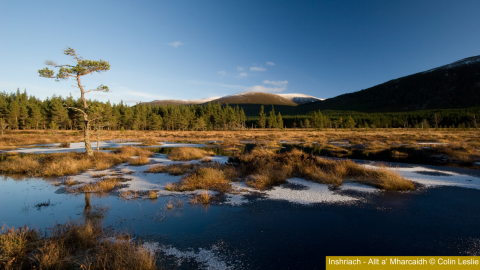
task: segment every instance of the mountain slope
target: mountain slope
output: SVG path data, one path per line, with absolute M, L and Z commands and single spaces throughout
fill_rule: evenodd
M 437 68 L 392 80 L 367 89 L 352 93 L 345 94 L 318 102 L 305 104 L 288 110 L 288 114 L 301 114 L 316 110 L 347 110 L 369 112 L 383 112 L 408 111 L 430 109 L 465 108 L 469 107 L 480 106 L 480 56 L 476 56 L 463 59 Z
M 320 99 L 315 97 L 303 94 L 298 93 L 294 93 L 292 94 L 276 94 L 278 95 L 285 98 L 289 99 L 295 103 L 299 105 L 307 103 L 315 102 L 324 100 L 325 99 Z
M 209 98 L 189 100 L 156 100 L 149 102 L 144 102 L 143 104 L 162 105 L 170 105 L 168 104 L 183 105 L 202 104 L 220 98 L 218 97 L 213 97 Z
M 297 104 L 291 100 L 282 96 L 274 94 L 259 92 L 244 92 L 219 98 L 211 101 L 212 102 L 217 102 L 223 104 L 252 104 L 273 105 L 285 105 L 296 106 Z

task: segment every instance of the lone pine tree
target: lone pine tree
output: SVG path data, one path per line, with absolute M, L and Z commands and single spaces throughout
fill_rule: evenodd
M 85 90 L 85 86 L 81 84 L 81 77 L 95 72 L 99 73 L 104 72 L 110 69 L 110 65 L 109 62 L 102 60 L 97 61 L 84 59 L 77 54 L 74 49 L 68 47 L 64 50 L 64 54 L 72 57 L 76 64 L 75 66 L 69 65 L 58 65 L 56 62 L 48 60 L 44 64 L 58 68 L 56 76 L 54 70 L 50 70 L 48 67 L 37 71 L 40 77 L 50 78 L 54 78 L 56 81 L 67 80 L 71 78 L 75 79 L 81 94 L 81 99 L 83 103 L 83 110 L 75 107 L 71 107 L 67 106 L 67 108 L 81 112 L 83 114 L 85 150 L 90 157 L 94 154 L 90 144 L 89 121 L 94 120 L 89 118 L 88 105 L 84 95 L 87 93 L 97 91 L 108 92 L 109 90 L 108 86 L 101 85 L 95 89 Z

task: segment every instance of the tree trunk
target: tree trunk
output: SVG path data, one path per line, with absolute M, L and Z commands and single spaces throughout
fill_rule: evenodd
M 85 150 L 88 156 L 93 156 L 93 152 L 90 141 L 90 134 L 88 117 L 85 114 L 84 118 L 85 122 L 84 129 L 84 134 Z
M 100 133 L 99 127 L 95 127 L 95 131 L 97 146 L 96 144 L 97 150 L 97 154 L 99 151 L 99 131 Z

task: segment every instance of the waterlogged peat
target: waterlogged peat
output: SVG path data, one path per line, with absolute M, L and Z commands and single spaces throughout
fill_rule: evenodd
M 392 162 L 409 163 L 427 165 L 434 165 L 451 166 L 455 167 L 460 166 L 467 167 L 471 167 L 475 164 L 464 163 L 443 158 L 436 158 L 431 152 L 429 148 L 421 147 L 412 147 L 404 146 L 392 147 L 385 149 L 374 151 L 367 151 L 363 149 L 357 149 L 353 147 L 345 147 L 332 150 L 325 147 L 319 144 L 282 144 L 282 148 L 278 151 L 282 153 L 291 151 L 293 149 L 298 149 L 310 154 L 326 157 L 333 157 L 353 159 L 376 161 Z
M 0 178 L 0 222 L 10 226 L 20 226 L 24 224 L 41 229 L 52 227 L 55 222 L 62 223 L 94 216 L 108 226 L 120 231 L 128 231 L 164 256 L 166 268 L 188 269 L 324 269 L 326 255 L 424 255 L 480 255 L 480 216 L 477 212 L 480 206 L 480 175 L 479 171 L 457 168 L 396 164 L 391 164 L 409 179 L 423 183 L 416 191 L 401 192 L 380 190 L 355 183 L 348 183 L 336 188 L 299 179 L 289 179 L 286 183 L 261 193 L 229 194 L 207 206 L 189 204 L 189 196 L 176 193 L 162 193 L 156 198 L 124 199 L 115 193 L 77 194 L 58 192 L 63 187 L 55 186 L 54 181 L 35 178 L 14 179 L 10 177 Z M 153 177 L 139 171 L 128 175 L 128 177 Z M 122 164 L 121 168 L 129 171 L 142 168 Z M 164 155 L 158 153 L 153 159 L 165 163 Z M 239 190 L 248 188 L 239 184 Z M 314 199 L 324 195 L 325 200 Z

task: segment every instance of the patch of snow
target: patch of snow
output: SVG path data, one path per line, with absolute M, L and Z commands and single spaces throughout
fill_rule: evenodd
M 287 183 L 305 187 L 306 189 L 297 190 L 281 186 L 277 186 L 270 190 L 262 191 L 261 193 L 265 194 L 268 199 L 277 200 L 282 200 L 305 205 L 315 203 L 337 203 L 358 201 L 358 199 L 345 195 L 341 195 L 329 189 L 329 185 L 321 184 L 309 181 L 299 178 L 287 178 Z M 241 193 L 245 194 L 249 192 L 259 192 L 256 189 L 246 186 L 244 182 L 233 182 L 232 187 Z M 243 203 L 248 202 L 248 200 L 241 201 L 238 197 L 233 197 L 235 204 L 230 205 L 240 205 Z M 358 187 L 357 190 L 362 191 Z M 239 194 L 234 196 L 240 196 Z
M 308 190 L 294 190 L 280 186 L 275 187 L 271 190 L 267 191 L 266 193 L 269 199 L 278 200 L 286 200 L 295 203 L 302 204 L 323 203 L 348 202 L 355 201 L 358 199 L 351 197 L 337 194 L 333 191 L 330 190 L 328 185 L 311 182 L 303 179 L 297 178 L 291 178 L 286 180 L 289 183 L 308 187 Z
M 323 101 L 325 99 L 322 99 L 307 95 L 298 93 L 293 93 L 289 94 L 277 94 L 277 95 L 290 100 L 298 104 L 310 103 L 311 102 Z
M 85 152 L 85 145 L 83 141 L 78 143 L 71 143 L 69 148 L 46 147 L 24 148 L 20 148 L 7 151 L 3 151 L 6 152 L 31 153 L 39 154 L 40 153 L 63 153 L 76 151 L 77 152 Z M 137 146 L 143 144 L 140 142 L 131 142 L 119 143 L 111 141 L 102 141 L 98 144 L 100 148 L 118 148 L 122 146 Z M 180 143 L 162 142 L 162 145 L 149 146 L 145 148 L 152 148 L 175 147 L 205 147 L 205 144 L 190 144 Z M 91 142 L 92 147 L 96 152 L 97 143 L 95 142 Z M 111 150 L 99 150 L 105 152 L 111 152 Z
M 162 196 L 179 195 L 186 196 L 195 194 L 199 195 L 205 192 L 204 190 L 198 190 L 186 192 L 177 192 L 165 190 L 165 186 L 170 183 L 174 183 L 179 182 L 183 175 L 176 176 L 165 173 L 145 173 L 152 166 L 160 165 L 164 166 L 172 164 L 179 164 L 198 163 L 198 160 L 188 161 L 173 161 L 167 158 L 165 154 L 157 154 L 150 158 L 149 158 L 151 162 L 156 162 L 161 164 L 150 164 L 139 166 L 134 166 L 127 163 L 120 164 L 112 168 L 104 170 L 98 171 L 91 170 L 71 177 L 74 180 L 82 184 L 86 184 L 100 180 L 100 178 L 94 178 L 91 176 L 95 174 L 99 175 L 104 174 L 107 176 L 115 171 L 125 173 L 131 173 L 121 176 L 129 180 L 121 184 L 125 186 L 117 190 L 120 192 L 125 191 L 143 191 L 156 190 L 157 195 Z M 218 162 L 225 162 L 229 157 L 219 156 L 214 156 L 211 160 Z M 218 193 L 214 191 L 207 191 L 209 195 L 214 196 Z
M 233 206 L 237 206 L 241 205 L 245 203 L 248 203 L 248 201 L 243 195 L 235 194 L 227 194 L 226 197 L 227 198 L 224 204 L 232 205 Z
M 467 188 L 476 189 L 480 189 L 480 178 L 473 176 L 461 174 L 453 172 L 440 170 L 436 170 L 420 166 L 416 166 L 411 168 L 387 168 L 387 169 L 399 172 L 405 178 L 420 184 L 427 186 L 451 186 Z M 363 165 L 369 168 L 378 168 L 378 167 L 371 165 Z
M 207 98 L 199 99 L 183 100 L 184 101 L 190 104 L 199 104 L 204 103 L 221 98 L 222 97 L 209 97 Z
M 341 191 L 342 190 L 350 190 L 362 192 L 369 193 L 379 192 L 380 190 L 374 187 L 358 183 L 352 182 L 347 182 L 340 186 Z
M 142 247 L 146 249 L 151 252 L 159 251 L 163 252 L 167 256 L 173 256 L 177 258 L 179 264 L 185 260 L 194 260 L 198 263 L 201 264 L 203 269 L 214 270 L 218 270 L 239 269 L 234 265 L 230 265 L 218 256 L 219 251 L 218 247 L 214 245 L 210 250 L 201 248 L 196 251 L 193 250 L 181 251 L 176 248 L 169 246 L 161 246 L 157 243 L 144 243 Z
M 431 69 L 424 72 L 422 73 L 426 73 L 441 69 L 447 69 L 463 65 L 471 64 L 473 63 L 480 62 L 480 56 L 473 56 L 475 57 L 470 57 L 460 60 L 454 62 L 446 65 Z

